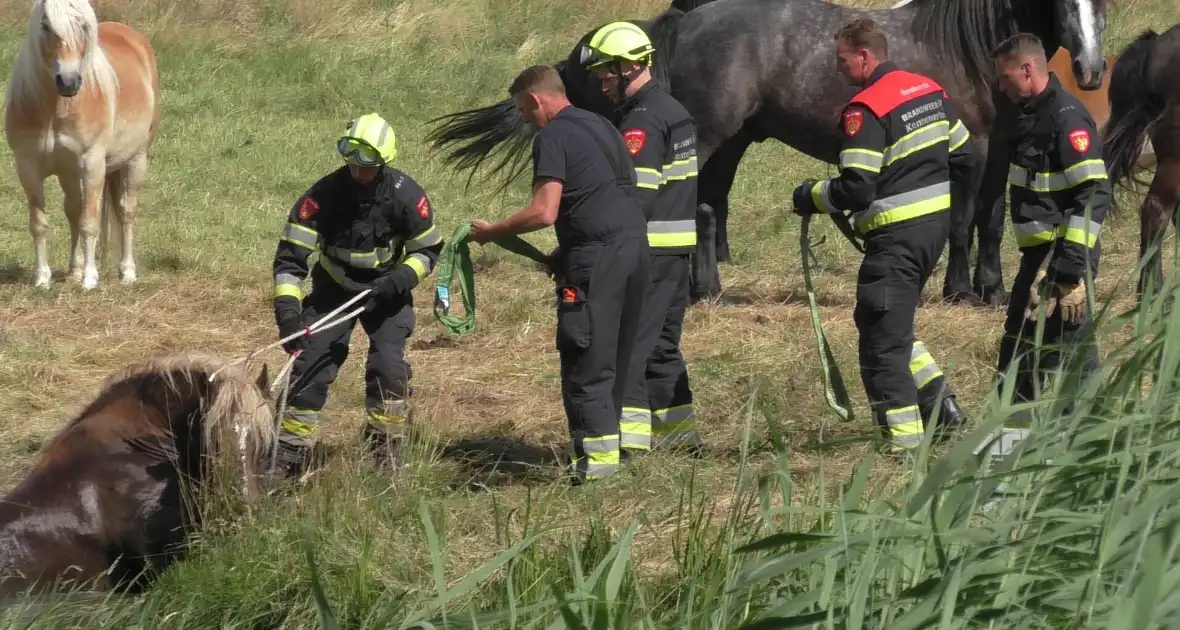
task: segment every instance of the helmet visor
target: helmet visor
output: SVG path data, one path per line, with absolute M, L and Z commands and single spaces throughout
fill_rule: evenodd
M 378 151 L 374 147 L 363 141 L 355 138 L 343 137 L 338 141 L 338 151 L 347 163 L 366 167 L 377 166 L 381 164 L 382 160 Z

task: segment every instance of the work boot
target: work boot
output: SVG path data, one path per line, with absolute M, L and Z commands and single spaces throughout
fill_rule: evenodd
M 941 407 L 934 435 L 934 441 L 941 442 L 950 439 L 966 424 L 966 414 L 959 405 L 955 396 L 948 396 L 942 400 Z
M 396 473 L 402 466 L 401 449 L 403 438 L 399 435 L 395 435 L 371 424 L 366 424 L 363 434 L 363 438 L 372 456 L 377 469 L 384 472 Z
M 265 476 L 269 479 L 283 479 L 287 480 L 298 479 L 306 469 L 310 455 L 310 447 L 292 444 L 280 440 L 273 464 L 269 461 L 270 453 L 264 455 L 267 459 L 266 464 L 267 468 Z

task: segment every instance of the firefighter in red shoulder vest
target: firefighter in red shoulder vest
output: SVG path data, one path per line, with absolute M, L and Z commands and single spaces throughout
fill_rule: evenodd
M 875 422 L 891 439 L 889 449 L 895 453 L 919 447 L 925 427 L 937 412 L 937 437 L 944 438 L 963 421 L 963 413 L 941 370 L 923 343 L 915 338 L 914 323 L 920 295 L 949 237 L 951 180 L 969 176 L 974 160 L 968 149 L 969 134 L 940 85 L 929 78 L 902 70 L 887 59 L 887 41 L 871 20 L 861 18 L 841 28 L 836 35 L 837 69 L 854 85 L 862 88 L 843 110 L 839 123 L 844 137 L 838 176 L 825 181 L 806 180 L 792 194 L 796 215 L 850 212 L 855 229 L 864 239 L 865 256 L 859 270 L 854 320 L 858 328 L 861 375 Z

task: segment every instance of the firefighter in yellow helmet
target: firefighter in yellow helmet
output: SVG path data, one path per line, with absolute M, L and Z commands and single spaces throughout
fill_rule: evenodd
M 683 322 L 689 300 L 691 255 L 696 246 L 697 166 L 697 130 L 691 114 L 655 80 L 650 70 L 655 50 L 646 32 L 631 22 L 612 22 L 601 27 L 591 36 L 581 53 L 582 64 L 599 79 L 603 93 L 620 105 L 619 128 L 635 169 L 638 199 L 646 217 L 650 268 L 646 307 L 641 317 L 624 394 L 620 423 L 622 453 L 640 454 L 654 447 L 685 447 L 696 453 L 702 445 L 693 411 L 693 397 L 680 345 Z
M 358 318 L 370 341 L 365 372 L 365 423 L 363 434 L 380 468 L 395 469 L 408 412 L 411 368 L 403 353 L 415 323 L 411 291 L 435 268 L 444 240 L 434 222 L 434 209 L 424 190 L 407 174 L 389 165 L 397 156 L 396 137 L 389 123 L 373 112 L 350 120 L 336 147 L 345 164 L 318 180 L 296 200 L 281 231 L 274 259 L 274 312 L 281 339 L 300 331 L 365 289 L 374 289 L 362 302 L 367 308 L 359 317 L 310 336 L 297 337 L 283 347 L 295 355 L 285 414 L 281 421 L 280 447 L 275 472 L 297 475 L 304 466 L 329 389 L 349 351 L 349 337 Z M 305 297 L 300 285 L 310 274 L 312 291 Z M 311 253 L 320 254 L 314 268 L 308 264 Z

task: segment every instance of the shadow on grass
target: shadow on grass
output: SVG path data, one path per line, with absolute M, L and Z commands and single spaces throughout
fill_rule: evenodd
M 464 471 L 452 484 L 453 488 L 462 488 L 478 490 L 507 485 L 522 485 L 537 486 L 550 484 L 558 480 L 562 473 L 563 456 L 555 447 L 533 444 L 517 438 L 500 436 L 472 436 L 463 438 L 442 446 L 440 457 L 458 463 Z

